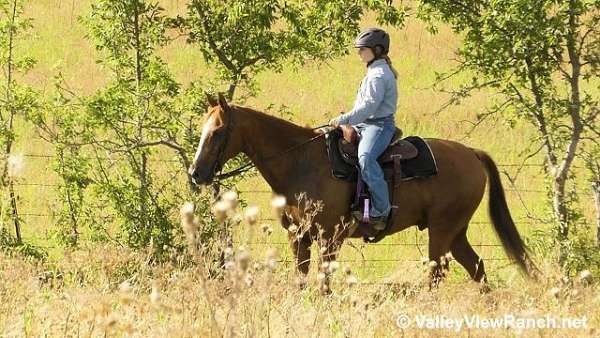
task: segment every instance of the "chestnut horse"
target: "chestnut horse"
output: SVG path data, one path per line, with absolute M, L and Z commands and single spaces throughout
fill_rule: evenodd
M 360 237 L 364 235 L 360 227 L 340 227 L 342 219 L 350 220 L 350 203 L 355 191 L 355 184 L 335 179 L 332 175 L 323 134 L 312 129 L 303 127 L 252 109 L 228 104 L 220 94 L 217 101 L 209 96 L 209 107 L 198 148 L 188 173 L 198 185 L 209 185 L 226 162 L 239 153 L 246 154 L 276 194 L 286 196 L 287 211 L 282 217 L 281 224 L 287 229 L 292 223 L 300 224 L 304 212 L 298 208 L 298 195 L 304 191 L 307 198 L 314 201 L 322 201 L 325 212 L 319 213 L 312 221 L 320 226 L 311 226 L 299 236 L 291 234 L 289 239 L 301 277 L 305 277 L 309 270 L 311 243 L 316 240 L 322 241 L 321 261 L 334 261 L 343 242 L 348 237 Z M 487 179 L 490 185 L 489 194 L 489 211 L 494 228 L 506 252 L 528 276 L 535 269 L 510 214 L 497 168 L 493 160 L 485 152 L 448 140 L 426 139 L 435 156 L 439 174 L 425 179 L 417 179 L 403 182 L 395 188 L 393 205 L 399 206 L 394 212 L 391 224 L 385 231 L 390 235 L 415 225 L 428 229 L 429 239 L 428 254 L 430 260 L 439 264 L 432 264 L 431 279 L 436 280 L 443 276 L 441 261 L 448 252 L 467 270 L 473 280 L 481 282 L 486 280 L 483 262 L 470 244 L 466 236 L 469 223 L 483 197 Z

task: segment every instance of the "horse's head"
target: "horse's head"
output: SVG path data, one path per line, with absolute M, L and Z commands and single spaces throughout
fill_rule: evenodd
M 194 182 L 199 185 L 205 185 L 210 184 L 213 180 L 216 172 L 220 170 L 227 160 L 233 157 L 232 151 L 233 143 L 237 142 L 232 134 L 232 120 L 233 110 L 228 104 L 225 98 L 220 94 L 217 102 L 212 96 L 207 95 L 209 106 L 203 127 L 200 141 L 193 161 L 188 171 Z

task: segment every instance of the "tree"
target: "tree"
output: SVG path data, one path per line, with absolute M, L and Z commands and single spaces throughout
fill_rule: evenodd
M 599 76 L 600 14 L 600 1 L 571 0 L 567 1 L 551 0 L 423 0 L 420 14 L 429 21 L 441 20 L 450 24 L 454 30 L 464 34 L 463 45 L 458 49 L 459 67 L 452 73 L 465 72 L 475 72 L 472 82 L 458 89 L 453 98 L 456 102 L 474 89 L 493 88 L 506 100 L 479 118 L 499 113 L 510 119 L 522 119 L 530 123 L 538 133 L 534 143 L 536 149 L 544 151 L 547 175 L 551 178 L 552 207 L 557 226 L 557 238 L 562 244 L 568 239 L 569 225 L 573 222 L 571 201 L 567 190 L 570 182 L 574 160 L 580 153 L 582 143 L 598 134 L 598 98 L 594 91 L 597 84 L 591 81 Z
M 22 159 L 13 154 L 13 146 L 17 136 L 15 132 L 15 125 L 17 117 L 25 117 L 37 107 L 37 93 L 31 88 L 17 82 L 16 75 L 25 73 L 32 68 L 35 62 L 31 57 L 17 55 L 16 48 L 19 36 L 26 33 L 31 27 L 31 20 L 23 16 L 23 0 L 1 0 L 0 5 L 0 65 L 4 79 L 0 84 L 0 90 L 3 97 L 0 101 L 0 141 L 2 165 L 0 181 L 2 188 L 2 196 L 0 196 L 0 224 L 4 224 L 6 219 L 13 223 L 15 231 L 16 240 L 19 245 L 22 241 L 19 212 L 17 203 L 18 199 L 14 182 L 17 169 L 22 165 Z M 10 205 L 7 209 L 4 204 L 8 200 Z
M 196 187 L 186 173 L 199 138 L 197 131 L 201 129 L 202 115 L 206 111 L 205 92 L 196 86 L 183 90 L 168 71 L 166 64 L 155 51 L 169 42 L 166 32 L 166 18 L 157 3 L 140 0 L 102 0 L 94 2 L 90 15 L 79 19 L 89 28 L 88 37 L 99 52 L 99 63 L 109 72 L 109 80 L 105 87 L 89 97 L 73 91 L 59 73 L 56 77 L 54 95 L 33 119 L 42 138 L 54 145 L 56 155 L 53 161 L 53 166 L 61 181 L 57 190 L 62 206 L 55 209 L 56 229 L 55 234 L 60 243 L 75 246 L 84 226 L 93 240 L 112 241 L 138 249 L 151 245 L 156 259 L 173 249 L 180 250 L 182 243 L 175 241 L 178 230 L 178 210 L 184 201 L 193 201 L 204 214 L 210 214 L 210 200 L 206 194 L 195 194 Z M 204 219 L 200 236 L 207 239 L 220 230 L 208 215 Z M 112 230 L 111 225 L 116 226 L 116 238 Z M 185 176 L 188 181 L 179 181 Z
M 391 1 L 375 0 L 336 1 L 316 0 L 309 1 L 297 0 L 260 0 L 256 1 L 212 0 L 193 0 L 189 2 L 186 17 L 179 16 L 171 20 L 171 25 L 187 34 L 187 41 L 198 46 L 206 62 L 216 67 L 219 79 L 228 84 L 227 97 L 231 101 L 240 83 L 247 86 L 251 95 L 255 89 L 254 76 L 266 69 L 280 71 L 285 62 L 301 65 L 308 61 L 325 61 L 347 53 L 349 44 L 359 31 L 359 22 L 365 12 L 371 10 L 378 13 L 378 20 L 381 24 L 402 25 L 405 13 L 404 8 L 392 6 Z
M 63 229 L 60 237 L 69 244 L 76 244 L 80 224 L 86 224 L 99 231 L 93 231 L 93 235 L 103 238 L 110 237 L 106 228 L 113 221 L 120 226 L 119 236 L 131 247 L 140 248 L 152 243 L 157 253 L 172 244 L 174 220 L 169 219 L 182 201 L 169 193 L 177 187 L 167 188 L 165 183 L 173 183 L 171 178 L 184 171 L 189 165 L 186 147 L 178 144 L 178 137 L 186 125 L 183 119 L 191 116 L 180 113 L 176 108 L 176 100 L 181 88 L 167 70 L 166 64 L 156 55 L 155 50 L 167 44 L 165 18 L 161 6 L 141 0 L 101 0 L 93 3 L 90 15 L 80 19 L 89 29 L 88 37 L 100 53 L 99 63 L 110 71 L 110 79 L 106 87 L 88 97 L 82 97 L 71 91 L 61 77 L 57 77 L 55 98 L 48 105 L 48 114 L 39 114 L 35 120 L 43 137 L 56 146 L 57 156 L 53 164 L 63 183 L 58 189 L 64 204 L 57 217 Z M 169 178 L 156 174 L 161 170 L 150 163 L 169 157 L 162 147 L 172 151 L 181 164 L 177 169 L 167 168 Z

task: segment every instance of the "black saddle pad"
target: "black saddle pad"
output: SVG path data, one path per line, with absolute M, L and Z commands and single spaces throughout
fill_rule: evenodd
M 403 174 L 403 180 L 406 180 L 421 177 L 428 177 L 437 174 L 438 171 L 434 156 L 427 142 L 418 136 L 410 136 L 403 139 L 414 145 L 418 149 L 418 154 L 415 158 L 401 161 Z M 339 139 L 344 136 L 338 128 L 326 134 L 326 145 L 333 176 L 338 179 L 353 182 L 357 182 L 359 167 L 348 164 L 344 161 L 337 145 Z M 389 163 L 382 166 L 387 180 L 393 173 L 393 163 Z
M 435 158 L 429 146 L 425 140 L 417 136 L 410 136 L 403 139 L 413 144 L 418 149 L 418 155 L 414 158 L 401 161 L 402 169 L 402 175 L 403 179 L 408 179 L 422 177 L 428 177 L 437 174 L 438 170 Z M 393 163 L 388 163 L 383 166 L 393 168 Z

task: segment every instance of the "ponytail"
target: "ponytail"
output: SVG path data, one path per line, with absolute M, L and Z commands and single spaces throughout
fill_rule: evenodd
M 392 62 L 387 54 L 383 54 L 381 58 L 385 60 L 390 68 L 396 79 L 398 78 L 398 73 L 394 67 L 392 66 Z
M 382 45 L 378 45 L 374 47 L 376 48 L 371 48 L 375 57 L 375 58 L 368 63 L 369 66 L 371 62 L 372 62 L 377 59 L 384 59 L 390 68 L 396 80 L 398 77 L 398 73 L 394 67 L 392 66 L 392 62 L 388 55 L 386 51 L 384 51 Z

